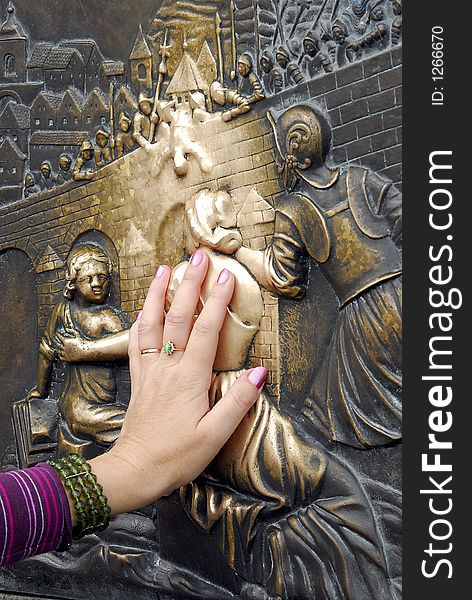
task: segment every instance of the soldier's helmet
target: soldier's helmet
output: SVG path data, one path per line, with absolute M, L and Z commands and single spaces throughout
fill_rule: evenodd
M 141 109 L 143 104 L 148 104 L 152 106 L 153 102 L 153 99 L 148 96 L 146 92 L 143 91 L 139 94 L 138 103 L 138 104 Z
M 253 61 L 251 55 L 246 52 L 239 56 L 238 61 L 238 67 L 242 76 L 247 76 L 252 71 L 253 67 Z
M 99 128 L 96 133 L 96 137 L 97 139 L 100 137 L 108 139 L 110 136 L 110 134 L 103 128 Z
M 262 70 L 266 73 L 270 73 L 273 68 L 274 64 L 273 63 L 273 59 L 271 55 L 268 51 L 264 51 L 261 55 L 260 59 L 260 63 Z
M 88 140 L 84 140 L 81 147 L 80 152 L 81 156 L 87 159 L 88 160 L 90 160 L 93 155 L 93 146 L 92 142 Z
M 278 118 L 276 132 L 279 149 L 286 163 L 290 163 L 290 168 L 303 170 L 312 167 L 316 168 L 324 164 L 331 145 L 331 129 L 325 117 L 310 105 L 300 105 L 290 108 Z
M 132 121 L 128 114 L 124 111 L 123 110 L 120 114 L 119 119 L 119 123 L 126 123 L 127 125 L 131 125 Z
M 383 9 L 383 4 L 385 0 L 370 0 L 367 5 L 367 9 L 370 15 L 373 16 L 382 17 L 384 16 Z
M 319 42 L 317 37 L 314 31 L 309 31 L 305 36 L 303 40 L 303 48 L 305 53 L 310 55 L 311 54 L 316 54 L 319 48 Z

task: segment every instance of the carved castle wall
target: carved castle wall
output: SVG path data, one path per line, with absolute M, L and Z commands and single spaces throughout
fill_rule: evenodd
M 263 101 L 252 113 L 231 123 L 224 123 L 219 119 L 199 127 L 199 141 L 210 153 L 215 166 L 206 177 L 193 162 L 186 178 L 175 179 L 170 162 L 156 179 L 149 174 L 153 158 L 141 149 L 98 171 L 94 181 L 78 187 L 73 183 L 0 208 L 0 249 L 17 248 L 26 252 L 36 269 L 39 311 L 39 334 L 43 331 L 52 308 L 62 293 L 65 260 L 72 244 L 83 233 L 90 230 L 102 231 L 113 243 L 119 256 L 119 274 L 122 307 L 133 320 L 141 307 L 158 263 L 175 264 L 182 259 L 184 206 L 187 199 L 202 188 L 224 189 L 230 192 L 239 211 L 238 223 L 246 246 L 259 250 L 267 245 L 273 232 L 274 212 L 272 208 L 281 190 L 275 166 L 272 135 Z M 401 48 L 395 48 L 293 88 L 276 97 L 278 110 L 309 100 L 326 111 L 333 127 L 333 162 L 339 164 L 361 164 L 383 174 L 397 184 L 401 184 Z M 262 325 L 251 350 L 251 364 L 264 364 L 270 371 L 270 393 L 279 397 L 279 376 L 278 299 L 264 291 L 265 311 Z

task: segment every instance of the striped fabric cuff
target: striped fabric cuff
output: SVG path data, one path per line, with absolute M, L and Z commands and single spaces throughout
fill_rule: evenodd
M 69 548 L 72 540 L 72 527 L 70 509 L 66 493 L 59 477 L 53 468 L 46 464 L 42 463 L 32 468 L 4 473 L 0 473 L 0 567 L 39 554 L 54 550 L 62 551 Z

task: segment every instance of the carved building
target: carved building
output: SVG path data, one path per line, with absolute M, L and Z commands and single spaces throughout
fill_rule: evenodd
M 82 114 L 85 100 L 83 95 L 75 88 L 69 88 L 64 94 L 56 111 L 58 128 L 59 127 L 64 130 L 75 130 L 82 129 L 83 118 Z
M 13 102 L 9 102 L 0 113 L 0 144 L 5 138 L 9 137 L 14 141 L 25 155 L 28 155 L 28 146 L 30 126 L 30 110 L 27 106 Z
M 115 111 L 115 115 L 119 115 L 123 112 L 125 112 L 129 115 L 133 115 L 136 110 L 137 110 L 138 106 L 137 100 L 133 93 L 125 86 L 121 86 L 115 95 L 114 103 Z
M 24 166 L 27 156 L 21 150 L 16 142 L 11 137 L 7 136 L 0 145 L 0 186 L 5 187 L 5 193 L 8 199 L 9 195 L 13 196 L 22 185 L 23 180 Z
M 26 81 L 26 67 L 27 37 L 22 25 L 16 17 L 13 4 L 10 2 L 7 9 L 7 17 L 0 29 L 0 56 L 1 60 L 0 83 L 9 83 L 16 78 L 20 81 Z
M 57 118 L 57 110 L 61 103 L 61 95 L 43 91 L 38 94 L 31 105 L 30 114 L 31 131 L 33 132 L 37 130 L 57 129 L 58 125 Z
M 131 84 L 132 90 L 137 96 L 143 89 L 152 90 L 152 77 L 153 71 L 152 58 L 152 54 L 145 36 L 141 25 L 140 25 L 134 45 L 129 57 L 131 72 Z
M 0 56 L 2 61 L 0 65 L 0 108 L 10 101 L 21 103 L 29 105 L 42 86 L 34 83 L 29 83 L 27 76 L 27 61 L 28 39 L 21 21 L 17 16 L 13 3 L 9 2 L 7 9 L 7 16 L 0 29 Z
M 82 118 L 87 130 L 95 132 L 99 128 L 104 126 L 108 123 L 109 117 L 109 99 L 107 95 L 99 89 L 95 88 L 89 94 L 84 104 L 82 111 Z
M 10 126 L 2 126 L 3 137 L 10 136 L 26 157 L 21 172 L 22 178 L 28 168 L 34 170 L 45 160 L 52 160 L 52 164 L 56 166 L 59 155 L 64 149 L 76 155 L 85 136 L 84 131 L 93 138 L 97 129 L 108 124 L 110 116 L 109 101 L 105 96 L 109 91 L 111 81 L 117 87 L 126 83 L 125 62 L 105 59 L 97 43 L 90 39 L 78 39 L 64 40 L 57 43 L 39 41 L 31 44 L 13 3 L 9 2 L 5 21 L 0 29 L 0 114 L 8 104 L 12 104 L 2 120 L 12 117 Z M 126 110 L 132 113 L 136 106 L 131 95 L 126 99 L 122 98 Z M 41 132 L 25 146 L 25 139 L 36 132 Z M 73 136 L 66 134 L 61 137 L 60 131 L 70 132 L 75 131 L 78 135 Z M 25 127 L 26 111 L 29 111 L 29 130 Z M 152 74 L 150 65 L 146 76 L 149 84 Z M 10 187 L 7 194 L 9 199 L 15 199 Z M 15 186 L 20 198 L 22 193 L 21 186 Z M 53 131 L 60 132 L 53 135 L 43 135 Z M 18 108 L 12 108 L 15 103 Z
M 52 48 L 44 63 L 44 79 L 46 89 L 56 93 L 68 86 L 72 86 L 82 91 L 85 91 L 85 84 L 86 74 L 84 61 L 79 51 L 73 48 L 59 47 Z

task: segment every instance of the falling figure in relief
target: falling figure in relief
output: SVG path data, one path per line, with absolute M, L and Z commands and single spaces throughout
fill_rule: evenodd
M 111 282 L 111 264 L 109 256 L 95 244 L 83 243 L 72 249 L 67 260 L 66 284 L 63 298 L 53 309 L 39 347 L 37 386 L 28 394 L 28 398 L 47 398 L 49 391 L 53 365 L 58 358 L 68 364 L 61 392 L 59 405 L 61 418 L 59 453 L 76 452 L 89 458 L 107 449 L 119 436 L 126 409 L 116 404 L 116 382 L 111 361 L 125 358 L 127 343 L 116 345 L 116 339 L 123 335 L 127 341 L 128 322 L 124 313 L 106 303 L 109 295 Z M 105 341 L 114 338 L 115 343 L 108 346 Z
M 187 175 L 190 165 L 190 160 L 194 158 L 202 171 L 206 173 L 211 171 L 213 164 L 208 154 L 200 144 L 195 141 L 192 136 L 193 128 L 205 121 L 205 113 L 209 116 L 205 109 L 205 97 L 199 92 L 191 92 L 180 97 L 181 102 L 176 98 L 169 101 L 159 101 L 157 105 L 157 112 L 160 122 L 158 130 L 158 141 L 150 147 L 155 157 L 151 171 L 152 177 L 158 177 L 167 161 L 172 160 L 175 174 L 180 177 Z
M 180 491 L 181 502 L 191 518 L 208 533 L 215 529 L 221 533 L 220 546 L 230 566 L 246 581 L 263 586 L 271 596 L 292 600 L 304 600 L 321 597 L 326 600 L 392 598 L 383 547 L 370 506 L 364 491 L 352 473 L 315 441 L 305 442 L 297 432 L 291 420 L 263 393 L 224 448 L 202 476 Z M 220 400 L 244 369 L 250 347 L 263 315 L 263 304 L 260 286 L 246 268 L 234 258 L 220 253 L 230 254 L 242 241 L 235 226 L 236 218 L 231 198 L 226 192 L 213 193 L 203 189 L 187 205 L 187 218 L 193 241 L 209 255 L 208 275 L 201 291 L 200 306 L 204 306 L 220 271 L 225 267 L 235 274 L 236 287 L 220 336 L 209 395 L 211 407 Z M 169 290 L 169 302 L 182 279 L 187 263 L 182 263 L 174 268 Z M 260 553 L 262 560 L 254 560 L 253 552 Z

